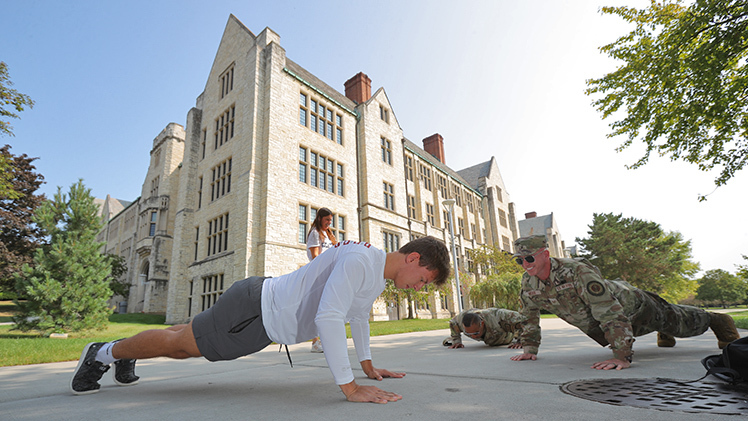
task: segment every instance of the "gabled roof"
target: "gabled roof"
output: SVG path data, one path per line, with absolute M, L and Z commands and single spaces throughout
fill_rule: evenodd
M 490 173 L 491 165 L 491 160 L 485 162 L 477 164 L 471 167 L 458 171 L 458 174 L 463 177 L 464 180 L 470 184 L 473 189 L 478 190 L 479 188 L 479 182 L 481 178 L 489 177 Z

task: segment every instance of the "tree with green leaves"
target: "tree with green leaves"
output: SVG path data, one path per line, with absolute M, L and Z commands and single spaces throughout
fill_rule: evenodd
M 708 270 L 703 277 L 698 280 L 697 299 L 706 302 L 715 302 L 726 308 L 728 304 L 732 304 L 742 302 L 746 297 L 746 281 L 722 269 Z
M 515 262 L 511 254 L 491 246 L 483 246 L 473 251 L 473 258 L 476 269 L 480 269 L 480 276 L 477 282 L 471 286 L 468 293 L 473 306 L 483 308 L 494 307 L 515 310 L 519 310 L 520 304 L 521 279 L 524 272 L 523 268 Z
M 577 238 L 576 242 L 583 247 L 580 256 L 588 259 L 599 268 L 604 278 L 609 279 L 620 278 L 641 289 L 657 293 L 667 300 L 674 302 L 684 299 L 695 291 L 696 284 L 692 277 L 699 271 L 699 264 L 692 261 L 690 240 L 685 242 L 680 232 L 665 232 L 657 223 L 631 218 L 625 218 L 620 214 L 595 214 L 588 233 L 589 237 L 583 239 Z
M 18 156 L 11 154 L 9 144 L 0 149 L 0 155 L 9 165 L 8 169 L 2 175 L 8 183 L 13 194 L 0 194 L 0 292 L 11 294 L 15 291 L 15 279 L 14 275 L 20 271 L 23 265 L 32 261 L 34 252 L 41 242 L 41 230 L 32 221 L 34 211 L 46 200 L 43 194 L 34 194 L 43 183 L 44 177 L 36 172 L 32 162 L 38 158 L 30 158 L 25 154 Z
M 10 123 L 9 118 L 19 118 L 17 114 L 5 108 L 8 106 L 12 107 L 17 112 L 24 111 L 24 107 L 33 108 L 34 102 L 29 96 L 18 92 L 14 89 L 10 88 L 13 84 L 10 78 L 6 63 L 0 61 L 0 136 L 14 136 Z M 11 179 L 9 173 L 9 168 L 14 162 L 3 154 L 0 157 L 0 197 L 15 198 L 15 192 L 11 185 Z
M 22 272 L 17 278 L 17 290 L 28 299 L 24 302 L 17 302 L 20 312 L 14 319 L 18 329 L 25 330 L 36 329 L 48 332 L 75 331 L 105 328 L 111 311 L 107 306 L 107 301 L 112 295 L 108 280 L 111 270 L 109 259 L 99 252 L 103 244 L 96 241 L 97 234 L 101 227 L 101 221 L 97 213 L 97 206 L 88 190 L 80 180 L 71 186 L 68 194 L 63 194 L 60 186 L 53 200 L 45 202 L 36 212 L 34 221 L 50 239 L 49 245 L 37 248 L 32 265 L 24 265 Z
M 745 166 L 748 156 L 748 64 L 748 2 L 741 0 L 697 0 L 687 7 L 679 0 L 651 1 L 649 7 L 640 10 L 632 7 L 603 7 L 602 14 L 616 15 L 635 26 L 631 32 L 600 48 L 601 52 L 623 63 L 615 70 L 597 79 L 588 80 L 587 95 L 603 94 L 592 102 L 603 118 L 614 117 L 620 119 L 611 123 L 609 137 L 622 135 L 628 137 L 617 150 L 624 150 L 640 140 L 647 146 L 644 156 L 628 168 L 637 168 L 647 163 L 652 152 L 694 164 L 704 171 L 719 167 L 721 171 L 715 182 L 717 186 L 723 185 Z

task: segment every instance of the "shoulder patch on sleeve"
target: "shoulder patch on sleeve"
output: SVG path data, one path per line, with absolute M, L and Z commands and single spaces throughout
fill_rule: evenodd
M 592 281 L 588 283 L 587 282 L 586 288 L 588 293 L 593 296 L 600 296 L 604 294 L 605 293 L 605 289 L 602 283 L 598 281 Z

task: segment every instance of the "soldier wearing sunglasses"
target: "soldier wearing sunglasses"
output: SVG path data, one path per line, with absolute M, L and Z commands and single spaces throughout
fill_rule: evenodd
M 719 349 L 740 337 L 733 321 L 729 315 L 707 312 L 696 307 L 670 304 L 656 294 L 636 288 L 624 281 L 603 279 L 599 269 L 584 259 L 553 258 L 548 251 L 544 234 L 516 239 L 515 244 L 515 259 L 525 270 L 522 280 L 521 300 L 523 304 L 521 312 L 526 318 L 520 340 L 524 353 L 510 357 L 512 361 L 536 360 L 541 339 L 539 320 L 540 310 L 546 310 L 578 328 L 602 346 L 610 346 L 614 357 L 591 365 L 595 369 L 622 369 L 630 367 L 634 353 L 632 347 L 635 337 L 658 331 L 658 346 L 671 347 L 675 345 L 675 337 L 688 337 L 700 335 L 710 328 L 717 336 Z
M 492 308 L 485 309 L 471 309 L 463 311 L 450 320 L 451 336 L 443 341 L 443 345 L 450 349 L 463 348 L 461 333 L 474 340 L 483 342 L 489 346 L 509 345 L 509 348 L 522 348 L 517 339 L 521 330 L 521 324 L 527 320 L 520 313 L 506 309 Z

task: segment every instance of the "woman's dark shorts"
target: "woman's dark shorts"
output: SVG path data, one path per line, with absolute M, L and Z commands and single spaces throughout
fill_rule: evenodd
M 192 321 L 193 332 L 198 348 L 203 356 L 210 361 L 231 360 L 262 350 L 272 342 L 268 337 L 262 321 L 261 301 L 263 277 L 251 277 L 244 280 L 236 282 L 221 296 L 213 306 L 199 314 Z

